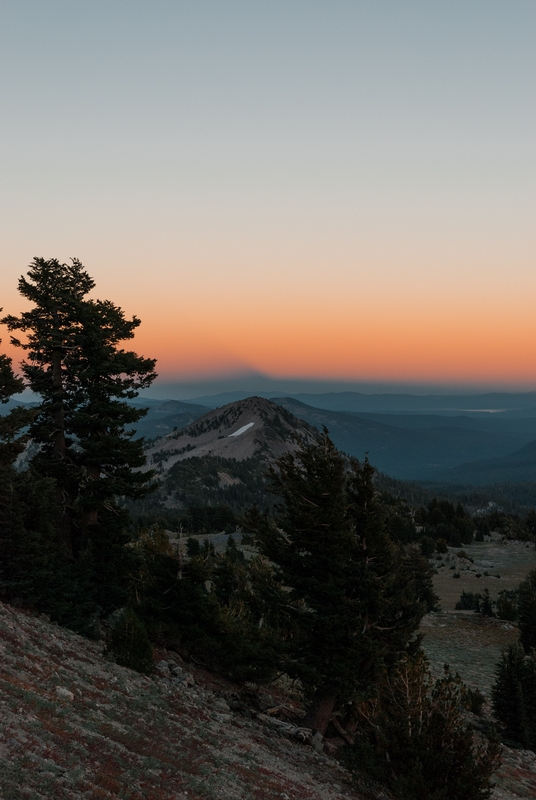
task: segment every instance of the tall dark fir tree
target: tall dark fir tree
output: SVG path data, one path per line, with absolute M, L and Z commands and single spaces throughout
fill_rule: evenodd
M 272 491 L 281 499 L 274 518 L 252 511 L 247 521 L 261 553 L 273 564 L 276 577 L 286 590 L 282 615 L 287 615 L 289 627 L 281 666 L 291 677 L 299 679 L 310 702 L 305 724 L 324 734 L 334 711 L 371 686 L 384 665 L 394 663 L 405 653 L 422 617 L 435 602 L 428 564 L 392 541 L 386 532 L 384 510 L 373 484 L 374 468 L 367 462 L 349 461 L 338 452 L 325 431 L 317 444 L 304 444 L 297 452 L 283 455 L 272 472 Z
M 21 472 L 14 468 L 17 457 L 23 452 L 28 438 L 27 429 L 34 415 L 33 409 L 18 404 L 6 414 L 0 415 L 0 597 L 9 602 L 40 603 L 48 591 L 54 557 L 54 544 L 53 527 L 54 511 L 53 482 L 28 470 Z M 0 353 L 0 403 L 7 404 L 13 396 L 23 391 L 25 382 L 13 372 L 12 358 Z
M 32 417 L 32 412 L 22 407 L 11 408 L 10 413 L 0 416 L 0 468 L 11 466 L 20 452 L 24 449 L 25 443 L 24 439 L 19 435 L 22 428 L 29 424 Z M 14 395 L 21 393 L 24 389 L 23 379 L 15 375 L 12 364 L 12 359 L 4 354 L 0 354 L 0 404 L 7 404 Z
M 53 259 L 35 258 L 27 274 L 19 279 L 19 291 L 34 307 L 18 316 L 8 315 L 2 321 L 10 331 L 25 334 L 25 341 L 13 335 L 12 343 L 26 352 L 21 368 L 28 386 L 42 399 L 28 431 L 40 450 L 33 460 L 33 468 L 40 474 L 54 480 L 59 513 L 56 527 L 58 546 L 67 562 L 98 558 L 100 571 L 113 568 L 115 550 L 122 550 L 125 540 L 125 518 L 115 499 L 119 496 L 137 498 L 149 490 L 152 474 L 135 469 L 144 464 L 143 441 L 134 439 L 129 427 L 147 412 L 127 402 L 155 379 L 155 360 L 142 357 L 121 347 L 121 343 L 132 339 L 140 321 L 137 317 L 127 319 L 122 310 L 111 302 L 87 298 L 96 284 L 76 258 L 68 265 Z

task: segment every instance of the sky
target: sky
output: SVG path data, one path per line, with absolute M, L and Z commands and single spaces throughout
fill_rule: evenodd
M 184 0 L 5 0 L 0 5 L 0 272 L 3 313 L 17 313 L 24 307 L 15 285 L 34 256 L 80 259 L 97 282 L 95 296 L 111 300 L 143 321 L 133 345 L 140 354 L 158 358 L 159 386 L 224 385 L 240 377 L 312 386 L 392 386 L 536 388 L 536 159 L 536 3 L 532 0 Z M 2 347 L 12 355 L 4 329 Z

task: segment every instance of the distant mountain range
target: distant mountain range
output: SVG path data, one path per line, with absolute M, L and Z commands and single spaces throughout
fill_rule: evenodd
M 492 458 L 505 455 L 536 436 L 536 419 L 519 431 L 515 425 L 505 426 L 484 425 L 482 421 L 468 418 L 432 416 L 412 418 L 377 415 L 371 416 L 313 408 L 291 398 L 274 400 L 298 417 L 317 427 L 326 426 L 338 448 L 362 460 L 367 452 L 370 462 L 381 471 L 398 478 L 408 480 L 437 480 L 440 473 L 443 480 L 445 468 L 453 468 L 462 463 L 475 459 Z M 413 420 L 413 424 L 408 424 L 407 419 Z
M 350 391 L 318 393 L 279 393 L 273 392 L 259 392 L 258 396 L 273 399 L 279 396 L 288 396 L 314 407 L 334 411 L 352 412 L 412 414 L 435 413 L 446 416 L 465 414 L 487 415 L 496 413 L 512 415 L 522 414 L 536 416 L 536 392 L 513 393 L 499 392 L 465 395 L 442 395 L 438 394 L 416 395 L 403 393 L 397 394 L 368 394 Z M 215 408 L 251 396 L 245 391 L 232 391 L 195 398 L 191 402 Z
M 334 442 L 341 450 L 362 459 L 367 452 L 371 462 L 381 471 L 398 479 L 480 485 L 499 482 L 536 480 L 536 472 L 524 458 L 522 467 L 513 467 L 517 452 L 536 439 L 535 393 L 496 393 L 463 396 L 367 395 L 351 392 L 305 395 L 315 401 L 309 405 L 296 397 L 272 398 L 274 402 L 298 418 L 317 428 L 327 427 Z M 235 393 L 202 398 L 204 404 L 182 403 L 180 407 L 171 407 L 169 403 L 162 403 L 160 412 L 152 405 L 148 417 L 138 426 L 138 433 L 161 435 L 166 428 L 180 427 L 180 414 L 198 417 L 208 408 Z M 319 402 L 331 403 L 332 408 L 320 407 Z M 177 417 L 162 412 L 176 410 Z M 359 412 L 353 410 L 359 406 L 364 409 Z
M 500 483 L 523 483 L 536 481 L 536 439 L 514 452 L 502 457 L 476 461 L 459 465 L 452 469 L 443 471 L 437 478 L 446 482 L 454 482 L 478 486 Z
M 256 398 L 256 403 L 266 399 L 269 407 L 274 403 L 300 421 L 291 425 L 307 424 L 318 429 L 326 425 L 335 444 L 342 450 L 361 459 L 367 452 L 371 462 L 381 471 L 397 479 L 481 486 L 493 483 L 536 481 L 536 462 L 530 445 L 536 441 L 536 393 L 492 393 L 476 395 L 457 395 L 363 394 L 356 392 L 313 394 L 302 393 L 291 397 Z M 239 404 L 248 399 L 246 392 L 232 392 L 197 398 L 195 402 L 172 400 L 163 401 L 139 397 L 132 403 L 147 408 L 149 413 L 134 426 L 136 437 L 144 436 L 148 441 L 173 436 L 215 410 Z M 210 454 L 214 458 L 234 458 L 250 437 L 246 437 L 231 448 L 220 441 Z M 175 444 L 163 447 L 160 466 L 165 463 L 165 450 L 181 449 Z M 12 401 L 0 408 L 0 413 L 5 413 L 20 402 Z M 170 456 L 169 466 L 181 459 Z M 158 450 L 148 449 L 151 459 Z
M 198 404 L 172 400 L 148 403 L 137 399 L 134 404 L 148 408 L 147 414 L 135 426 L 135 438 L 144 437 L 148 440 L 163 436 L 175 430 L 183 428 L 210 411 L 211 407 Z

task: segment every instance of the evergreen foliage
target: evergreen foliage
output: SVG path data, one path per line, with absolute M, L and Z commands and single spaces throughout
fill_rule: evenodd
M 536 749 L 536 659 L 534 650 L 529 655 L 524 651 L 522 645 L 511 645 L 502 655 L 501 660 L 497 666 L 497 679 L 492 691 L 493 704 L 495 715 L 502 725 L 505 738 L 510 741 L 531 749 Z
M 502 725 L 505 737 L 528 748 L 536 749 L 536 570 L 532 570 L 515 592 L 506 593 L 501 599 L 501 610 L 511 613 L 510 619 L 517 613 L 519 628 L 519 642 L 504 652 L 496 669 L 497 679 L 492 691 L 493 703 L 495 715 Z
M 492 599 L 488 589 L 486 588 L 483 593 L 476 593 L 463 591 L 455 605 L 456 610 L 471 610 L 482 613 L 485 616 L 496 616 L 500 619 L 512 621 L 517 621 L 517 590 L 502 590 L 499 592 L 496 600 Z
M 510 482 L 498 483 L 480 487 L 469 485 L 447 483 L 427 482 L 423 484 L 395 479 L 382 473 L 378 473 L 375 480 L 375 484 L 379 490 L 395 497 L 402 497 L 413 506 L 426 506 L 432 499 L 447 500 L 452 503 L 460 503 L 465 507 L 471 507 L 475 509 L 481 509 L 491 503 L 498 505 L 503 509 L 502 513 L 511 514 L 521 513 L 528 514 L 536 507 L 536 482 L 523 481 L 514 483 Z
M 11 409 L 8 414 L 0 415 L 0 467 L 8 467 L 12 465 L 18 456 L 24 449 L 28 437 L 22 435 L 22 431 L 31 421 L 34 415 L 32 410 L 19 407 Z M 0 354 L 0 404 L 6 404 L 14 395 L 22 392 L 24 388 L 23 379 L 15 375 L 12 364 L 12 359 L 4 354 Z
M 131 339 L 140 322 L 136 317 L 126 320 L 120 308 L 107 301 L 87 299 L 86 295 L 94 288 L 94 282 L 76 258 L 69 266 L 54 259 L 35 258 L 26 277 L 19 279 L 19 291 L 34 307 L 17 317 L 9 315 L 2 320 L 10 331 L 20 331 L 26 335 L 26 342 L 12 336 L 12 343 L 27 352 L 28 359 L 22 362 L 22 370 L 30 388 L 42 397 L 42 401 L 30 427 L 30 434 L 41 449 L 32 463 L 39 473 L 56 480 L 58 504 L 62 507 L 57 539 L 67 558 L 81 559 L 89 546 L 90 528 L 98 523 L 99 513 L 119 495 L 138 497 L 146 491 L 150 475 L 133 471 L 144 463 L 141 440 L 132 441 L 132 433 L 124 428 L 144 415 L 145 411 L 125 403 L 155 379 L 154 360 L 142 358 L 119 347 L 120 342 Z
M 291 677 L 299 679 L 311 703 L 308 721 L 314 729 L 324 732 L 335 706 L 348 701 L 373 683 L 382 664 L 396 661 L 404 653 L 424 614 L 435 603 L 428 564 L 415 553 L 411 559 L 387 535 L 382 504 L 373 485 L 374 470 L 369 463 L 348 462 L 336 449 L 325 431 L 318 444 L 303 444 L 296 455 L 289 453 L 281 457 L 272 473 L 272 491 L 281 499 L 274 518 L 255 510 L 247 516 L 247 528 L 254 534 L 259 551 L 273 564 L 278 583 L 286 589 L 280 612 L 288 617 L 289 631 L 284 647 L 283 667 Z
M 458 546 L 472 543 L 474 525 L 473 521 L 460 502 L 455 505 L 451 501 L 433 498 L 426 507 L 419 508 L 416 515 L 416 521 L 424 527 L 423 534 L 435 540 L 444 540 L 451 546 Z
M 219 668 L 235 680 L 241 681 L 268 682 L 276 676 L 281 664 L 281 654 L 284 636 L 288 627 L 288 614 L 281 611 L 285 603 L 285 591 L 276 580 L 272 567 L 261 558 L 257 557 L 247 560 L 235 544 L 233 538 L 229 537 L 225 553 L 217 555 L 213 560 L 212 591 L 220 610 L 220 631 L 219 644 L 216 651 Z
M 131 575 L 135 611 L 145 624 L 150 640 L 162 646 L 180 647 L 185 653 L 194 652 L 201 658 L 213 648 L 218 628 L 218 609 L 214 597 L 209 593 L 205 584 L 210 573 L 206 562 L 212 558 L 213 552 L 185 561 L 181 554 L 174 553 L 166 533 L 157 527 L 139 531 L 133 547 L 137 559 L 136 568 Z
M 486 586 L 482 595 L 480 603 L 480 613 L 484 616 L 492 617 L 495 616 L 493 609 L 493 605 L 489 590 Z
M 24 449 L 28 437 L 21 432 L 32 420 L 34 411 L 22 408 L 14 408 L 6 415 L 0 417 L 0 596 L 9 602 L 35 605 L 44 604 L 50 593 L 50 587 L 55 568 L 54 523 L 56 510 L 54 500 L 54 485 L 52 481 L 42 478 L 31 471 L 19 474 L 13 467 L 16 458 Z M 7 403 L 13 394 L 20 393 L 24 387 L 22 379 L 15 376 L 10 358 L 0 353 L 0 403 Z
M 184 506 L 191 508 L 198 508 L 204 506 L 228 506 L 237 514 L 255 503 L 265 505 L 267 501 L 266 463 L 262 458 L 254 457 L 240 461 L 216 456 L 206 456 L 200 458 L 194 457 L 176 462 L 168 471 L 163 481 L 162 491 Z M 227 473 L 235 482 L 230 485 L 222 485 L 219 473 Z
M 111 630 L 110 641 L 107 651 L 117 663 L 141 673 L 150 674 L 154 668 L 152 649 L 145 626 L 132 609 L 127 608 L 122 610 Z
M 136 552 L 127 547 L 129 516 L 117 506 L 117 496 L 138 497 L 148 490 L 150 475 L 135 470 L 144 464 L 143 442 L 132 442 L 132 433 L 124 428 L 146 412 L 125 402 L 154 379 L 154 361 L 121 349 L 119 343 L 132 338 L 140 320 L 126 320 L 121 310 L 108 301 L 91 300 L 86 297 L 95 284 L 77 259 L 69 265 L 37 258 L 19 282 L 20 293 L 33 304 L 29 311 L 2 319 L 10 331 L 22 331 L 25 341 L 12 337 L 12 342 L 28 354 L 21 367 L 27 385 L 41 397 L 40 406 L 30 411 L 18 408 L 0 419 L 0 544 L 3 558 L 0 567 L 0 593 L 3 598 L 36 607 L 61 624 L 90 635 L 98 635 L 98 620 L 129 601 L 130 575 L 135 569 Z M 9 358 L 0 356 L 0 398 L 4 403 L 14 391 L 21 391 L 24 381 L 14 376 Z M 30 437 L 39 446 L 27 470 L 17 473 L 11 465 Z
M 453 676 L 447 669 L 443 678 L 434 682 L 429 674 L 426 661 L 421 650 L 413 658 L 405 657 L 390 671 L 386 672 L 373 696 L 356 705 L 357 731 L 354 745 L 346 751 L 346 761 L 353 770 L 365 772 L 379 782 L 388 786 L 400 800 L 483 800 L 490 795 L 490 775 L 498 764 L 499 748 L 494 740 L 477 746 L 471 729 L 464 721 L 463 709 L 466 704 L 467 691 L 458 676 Z
M 480 604 L 482 597 L 480 593 L 467 592 L 463 590 L 459 600 L 455 603 L 455 610 L 472 610 L 478 612 L 480 611 Z
M 536 649 L 536 570 L 532 570 L 526 578 L 521 583 L 518 588 L 518 620 L 520 635 L 520 641 L 524 649 L 527 653 L 532 649 Z
M 0 551 L 2 555 L 0 562 L 0 596 L 9 603 L 48 606 L 57 566 L 55 539 L 55 524 L 56 510 L 54 484 L 50 480 L 42 478 L 31 471 L 18 473 L 10 466 L 3 465 L 0 469 Z
M 518 594 L 517 590 L 501 590 L 498 594 L 496 602 L 496 614 L 498 618 L 510 621 L 517 621 L 518 617 Z
M 278 603 L 274 602 L 274 594 L 279 601 L 282 590 L 274 581 L 271 567 L 258 557 L 247 561 L 230 536 L 224 553 L 216 553 L 212 545 L 192 540 L 188 542 L 189 558 L 173 551 L 163 531 L 153 530 L 142 531 L 135 545 L 141 557 L 141 567 L 136 574 L 136 612 L 145 622 L 151 639 L 162 645 L 174 647 L 184 654 L 240 683 L 246 681 L 265 682 L 274 678 L 280 665 Z

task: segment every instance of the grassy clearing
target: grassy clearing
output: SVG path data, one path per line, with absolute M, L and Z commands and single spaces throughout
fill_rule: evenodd
M 441 560 L 433 559 L 433 563 L 439 572 L 434 577 L 434 588 L 440 599 L 441 612 L 427 615 L 420 628 L 424 636 L 423 646 L 430 660 L 434 672 L 439 673 L 445 663 L 458 672 L 464 681 L 473 687 L 477 686 L 488 697 L 495 678 L 495 666 L 503 649 L 518 639 L 517 627 L 514 623 L 483 617 L 473 612 L 455 612 L 455 605 L 463 591 L 482 593 L 486 587 L 494 600 L 501 589 L 515 589 L 531 570 L 536 568 L 536 548 L 521 542 L 504 542 L 495 534 L 491 540 L 462 547 L 469 559 L 461 558 L 457 555 L 462 548 L 450 548 Z
M 440 599 L 441 608 L 446 611 L 453 611 L 462 591 L 482 593 L 486 587 L 494 600 L 501 589 L 515 589 L 531 570 L 536 568 L 536 549 L 532 543 L 502 541 L 496 533 L 491 541 L 475 543 L 458 548 L 449 548 L 449 552 L 443 556 L 442 560 L 433 559 L 433 565 L 439 572 L 434 577 L 434 588 Z M 463 550 L 473 562 L 457 558 L 457 553 Z M 459 574 L 460 578 L 453 578 L 453 574 Z

